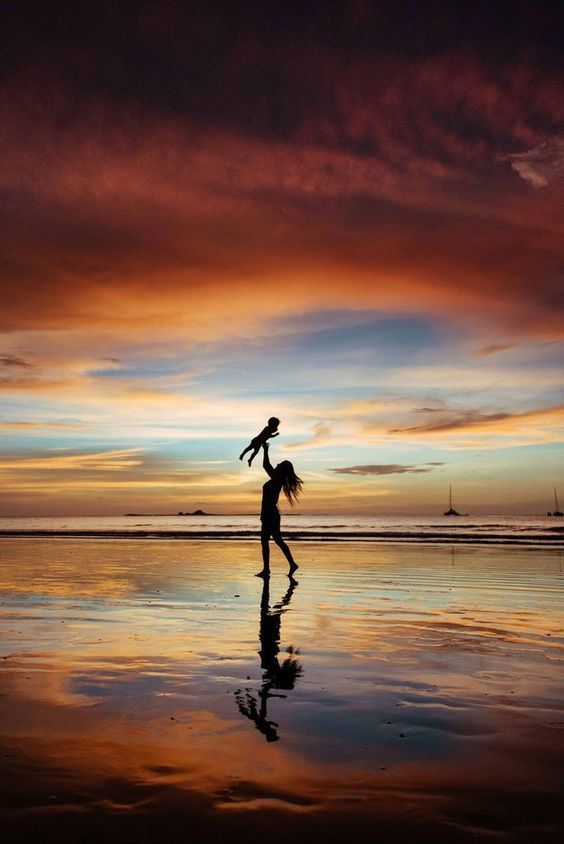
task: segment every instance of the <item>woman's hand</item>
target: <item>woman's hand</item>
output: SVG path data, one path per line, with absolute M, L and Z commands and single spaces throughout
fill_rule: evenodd
M 264 442 L 263 445 L 263 449 L 266 451 L 264 452 L 268 452 L 269 448 L 269 444 L 268 442 Z

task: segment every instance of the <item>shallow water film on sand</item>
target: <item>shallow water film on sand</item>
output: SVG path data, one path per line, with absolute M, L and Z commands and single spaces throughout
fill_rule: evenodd
M 8 840 L 45 841 L 307 840 L 317 835 L 329 841 L 364 833 L 395 841 L 557 841 L 561 838 L 564 707 L 562 703 L 564 554 L 556 548 L 301 543 L 297 548 L 300 570 L 291 582 L 280 557 L 273 553 L 273 576 L 266 582 L 252 576 L 259 569 L 257 543 L 148 540 L 4 539 L 0 542 L 1 658 L 0 730 L 2 827 Z

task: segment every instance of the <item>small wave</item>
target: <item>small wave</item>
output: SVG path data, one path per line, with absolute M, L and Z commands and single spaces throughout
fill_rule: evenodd
M 348 531 L 300 529 L 296 530 L 283 530 L 283 535 L 292 541 L 352 541 L 395 542 L 519 544 L 541 544 L 562 547 L 562 535 L 555 535 L 548 532 L 525 533 L 508 533 L 476 531 L 474 533 L 449 531 L 416 531 L 412 530 Z M 192 540 L 196 539 L 221 540 L 254 539 L 260 536 L 260 531 L 256 529 L 240 529 L 234 530 L 223 529 L 209 530 L 163 530 L 155 529 L 133 530 L 64 530 L 60 529 L 44 530 L 33 529 L 15 530 L 0 530 L 0 536 L 9 537 L 40 537 L 110 539 Z
M 447 523 L 443 522 L 438 524 L 419 524 L 413 525 L 414 528 L 429 529 L 429 528 L 436 529 L 443 529 L 451 527 L 454 531 L 463 528 L 469 528 L 478 530 L 487 529 L 503 528 L 507 529 L 508 525 L 501 523 L 462 523 L 457 520 L 456 523 Z M 528 525 L 524 529 L 530 529 Z
M 349 525 L 343 524 L 326 524 L 328 525 L 318 526 L 316 529 L 320 530 L 345 528 L 349 527 Z

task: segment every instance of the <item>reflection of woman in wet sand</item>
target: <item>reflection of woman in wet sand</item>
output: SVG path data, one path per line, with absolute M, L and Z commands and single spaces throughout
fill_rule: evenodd
M 299 651 L 290 646 L 287 650 L 289 656 L 280 664 L 278 657 L 279 651 L 281 616 L 290 601 L 298 582 L 291 577 L 289 587 L 282 600 L 271 609 L 269 605 L 269 577 L 265 576 L 262 590 L 259 634 L 261 647 L 260 653 L 261 667 L 264 671 L 261 690 L 256 695 L 248 688 L 237 691 L 235 695 L 239 711 L 246 717 L 253 721 L 256 727 L 265 737 L 268 742 L 276 742 L 279 738 L 277 731 L 278 723 L 268 720 L 267 706 L 269 697 L 287 697 L 282 694 L 271 694 L 272 689 L 292 690 L 295 682 L 302 672 L 302 666 L 295 656 Z
M 264 484 L 263 489 L 261 511 L 261 539 L 263 563 L 263 568 L 257 576 L 268 576 L 270 571 L 270 554 L 269 541 L 271 537 L 282 551 L 289 563 L 289 577 L 298 569 L 288 546 L 282 538 L 280 530 L 280 512 L 278 508 L 278 500 L 282 489 L 292 507 L 300 495 L 303 483 L 295 473 L 292 463 L 286 460 L 273 467 L 269 459 L 269 447 L 266 441 L 263 445 L 264 452 L 263 466 L 270 479 Z

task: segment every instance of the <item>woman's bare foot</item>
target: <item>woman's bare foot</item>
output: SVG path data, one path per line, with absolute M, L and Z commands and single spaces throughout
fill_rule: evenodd
M 262 578 L 266 577 L 269 577 L 270 575 L 270 571 L 266 569 L 264 569 L 254 575 Z
M 294 563 L 290 565 L 288 576 L 291 577 L 298 568 L 299 568 L 297 564 L 294 561 Z

